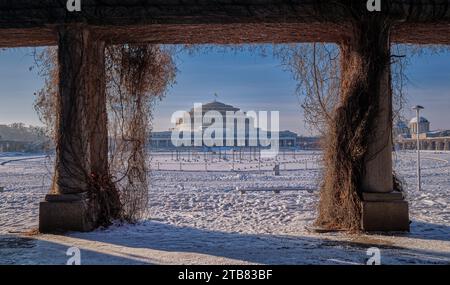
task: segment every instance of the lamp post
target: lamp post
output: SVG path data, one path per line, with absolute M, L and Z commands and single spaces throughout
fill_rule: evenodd
M 421 191 L 421 174 L 420 155 L 420 140 L 419 136 L 420 132 L 420 110 L 424 109 L 424 107 L 419 105 L 417 105 L 412 108 L 416 111 L 416 127 L 417 153 L 417 183 L 418 191 Z

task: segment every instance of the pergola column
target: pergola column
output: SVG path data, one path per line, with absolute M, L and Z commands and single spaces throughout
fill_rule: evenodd
M 58 55 L 59 77 L 59 91 L 57 103 L 57 128 L 55 173 L 51 192 L 40 206 L 40 231 L 45 232 L 59 230 L 72 230 L 87 231 L 95 227 L 97 214 L 89 198 L 89 191 L 92 186 L 92 177 L 97 176 L 101 177 L 108 174 L 108 144 L 105 81 L 105 43 L 92 36 L 89 30 L 81 25 L 67 25 L 58 28 Z
M 341 43 L 342 63 L 342 96 L 354 96 L 345 107 L 357 111 L 359 115 L 353 116 L 352 112 L 346 112 L 347 116 L 346 121 L 357 127 L 353 130 L 355 134 L 359 133 L 361 125 L 367 128 L 365 140 L 361 144 L 367 146 L 364 156 L 362 174 L 359 187 L 362 199 L 361 212 L 361 229 L 369 231 L 384 231 L 409 230 L 408 205 L 402 193 L 394 191 L 392 157 L 393 146 L 392 141 L 392 99 L 390 61 L 390 29 L 391 25 L 386 19 L 374 17 L 368 20 L 362 20 L 354 26 L 354 37 Z M 349 136 L 342 136 L 341 144 L 350 144 L 354 139 L 350 133 Z M 351 122 L 355 119 L 359 122 Z

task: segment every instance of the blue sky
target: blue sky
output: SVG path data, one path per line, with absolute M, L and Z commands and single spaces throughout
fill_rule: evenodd
M 156 105 L 154 125 L 154 130 L 167 130 L 170 126 L 170 117 L 174 111 L 191 109 L 194 102 L 205 103 L 214 100 L 214 93 L 218 93 L 218 100 L 238 107 L 245 111 L 252 110 L 257 111 L 261 110 L 268 111 L 276 110 L 280 111 L 280 128 L 292 130 L 308 136 L 311 132 L 305 128 L 303 121 L 303 115 L 298 98 L 294 95 L 296 84 L 289 72 L 283 71 L 279 61 L 269 56 L 264 57 L 248 51 L 228 52 L 218 51 L 192 55 L 185 53 L 178 54 L 177 63 L 179 70 L 176 83 L 169 91 L 166 97 Z M 424 116 L 430 120 L 433 129 L 450 129 L 450 52 L 437 55 L 426 54 L 412 59 L 412 63 L 408 69 L 408 74 L 411 81 L 408 85 L 408 108 L 405 112 L 408 117 L 413 115 L 409 110 L 410 105 L 420 104 L 425 106 Z M 42 86 L 42 79 L 38 77 L 35 71 L 30 71 L 28 67 L 33 66 L 32 49 L 12 49 L 0 52 L 0 124 L 16 122 L 22 122 L 35 125 L 40 124 L 37 116 L 33 108 L 34 92 Z

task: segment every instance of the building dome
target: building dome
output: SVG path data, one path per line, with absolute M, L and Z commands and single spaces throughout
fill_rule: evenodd
M 419 118 L 421 124 L 422 123 L 429 123 L 429 122 L 426 118 L 422 117 Z M 417 121 L 417 117 L 415 117 L 410 120 L 410 125 L 413 124 L 415 124 Z
M 203 113 L 207 113 L 209 111 L 217 111 L 224 114 L 228 111 L 236 112 L 240 110 L 240 109 L 230 105 L 228 105 L 218 101 L 215 101 L 207 103 L 201 105 L 202 111 Z M 192 108 L 190 111 L 191 115 L 195 110 L 195 108 Z
M 430 123 L 426 118 L 422 117 L 419 118 L 419 123 L 417 123 L 417 118 L 415 117 L 411 119 L 409 123 L 410 130 L 412 134 L 416 134 L 418 129 L 419 134 L 420 133 L 426 133 L 430 131 Z

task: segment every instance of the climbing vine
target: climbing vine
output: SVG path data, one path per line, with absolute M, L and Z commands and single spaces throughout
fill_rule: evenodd
M 175 79 L 176 67 L 170 50 L 162 46 L 156 45 L 118 45 L 106 47 L 105 53 L 107 109 L 108 123 L 108 143 L 109 173 L 100 177 L 93 174 L 86 174 L 89 185 L 89 193 L 94 203 L 93 207 L 99 207 L 99 225 L 109 225 L 113 219 L 122 219 L 130 222 L 134 222 L 145 216 L 148 200 L 148 157 L 147 153 L 148 141 L 151 130 L 152 108 L 155 102 L 163 97 Z M 35 107 L 41 120 L 47 127 L 47 133 L 56 141 L 58 114 L 59 75 L 58 68 L 58 50 L 53 46 L 40 51 L 35 52 L 36 63 L 39 68 L 39 73 L 44 79 L 44 87 L 36 92 Z

